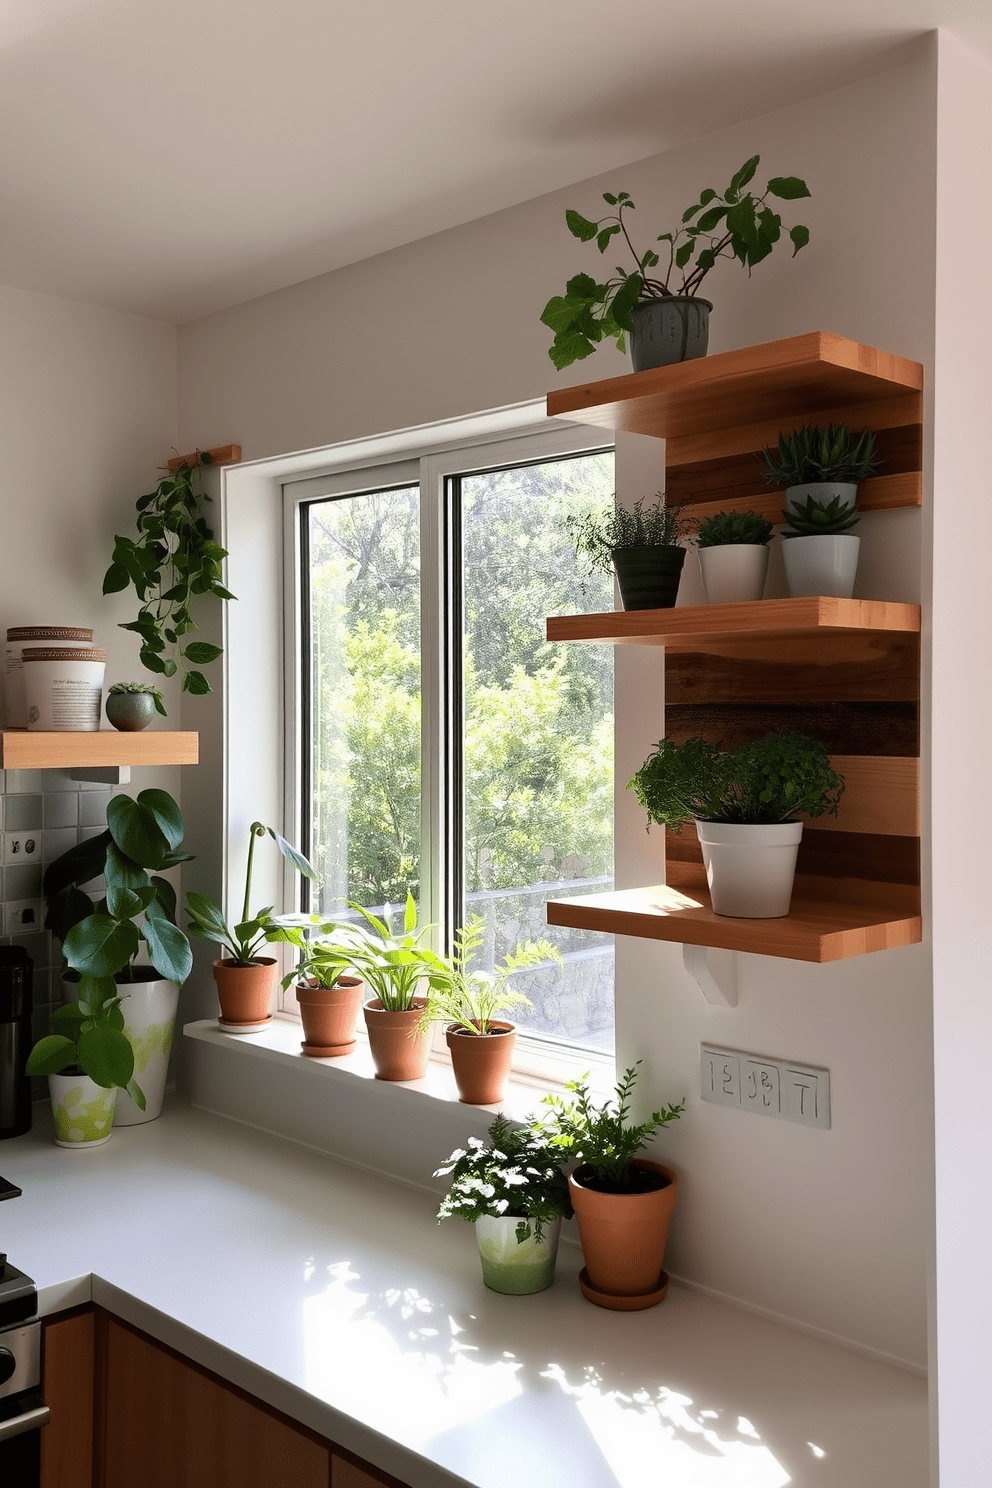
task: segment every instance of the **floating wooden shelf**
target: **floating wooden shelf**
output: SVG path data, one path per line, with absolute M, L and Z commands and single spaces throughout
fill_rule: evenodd
M 198 763 L 198 736 L 196 732 L 146 731 L 130 733 L 106 730 L 91 732 L 56 732 L 4 731 L 0 737 L 2 741 L 2 767 L 9 769 L 54 768 L 66 770 L 132 766 L 182 765 Z
M 198 467 L 203 465 L 202 455 L 206 454 L 209 458 L 208 463 L 213 466 L 241 462 L 241 446 L 234 444 L 224 446 L 215 447 L 205 451 L 195 451 L 191 453 L 170 458 L 167 462 L 167 469 L 173 473 L 186 466 Z
M 810 597 L 723 605 L 711 605 L 655 610 L 636 610 L 554 617 L 547 619 L 547 640 L 663 646 L 673 651 L 723 652 L 725 643 L 740 643 L 751 637 L 767 647 L 781 640 L 808 639 L 818 635 L 916 633 L 920 631 L 920 607 L 909 603 Z

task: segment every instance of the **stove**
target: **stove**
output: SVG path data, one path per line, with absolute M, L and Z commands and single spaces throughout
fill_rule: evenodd
M 50 1412 L 38 1392 L 41 1378 L 41 1326 L 37 1316 L 37 1291 L 32 1279 L 9 1263 L 5 1254 L 0 1253 L 0 1483 L 15 1485 L 19 1488 L 35 1488 L 40 1482 L 40 1453 L 41 1429 L 50 1420 Z M 15 1197 L 21 1191 L 7 1184 L 2 1197 Z

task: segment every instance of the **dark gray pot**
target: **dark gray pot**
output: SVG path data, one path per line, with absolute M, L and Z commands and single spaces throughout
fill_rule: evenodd
M 625 610 L 668 608 L 675 606 L 686 551 L 680 547 L 666 547 L 655 545 L 637 545 L 613 550 L 613 561 Z
M 108 720 L 119 731 L 140 731 L 146 728 L 154 719 L 156 712 L 154 697 L 147 693 L 109 693 L 106 702 L 106 712 Z
M 691 296 L 667 296 L 660 298 L 641 301 L 631 312 L 634 331 L 629 337 L 631 361 L 635 372 L 703 357 L 707 354 L 709 314 L 713 306 L 710 301 Z

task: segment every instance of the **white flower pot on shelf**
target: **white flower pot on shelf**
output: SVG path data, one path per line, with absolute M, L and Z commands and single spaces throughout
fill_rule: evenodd
M 63 1074 L 48 1075 L 49 1091 L 54 1120 L 56 1145 L 77 1150 L 101 1146 L 110 1140 L 117 1089 L 104 1089 L 83 1073 Z
M 756 601 L 762 598 L 769 560 L 768 545 L 750 544 L 726 544 L 698 548 L 698 558 L 707 602 L 711 604 L 726 604 Z
M 696 819 L 696 826 L 713 907 L 715 913 L 734 918 L 779 918 L 789 914 L 797 854 L 804 824 L 791 821 L 764 825 L 715 823 Z
M 855 508 L 858 487 L 857 483 L 821 482 L 811 482 L 786 488 L 785 495 L 787 504 L 794 502 L 804 505 L 809 498 L 826 505 L 839 498 L 840 507 Z
M 782 551 L 789 591 L 792 597 L 819 596 L 849 598 L 853 596 L 859 556 L 860 538 L 852 534 L 813 534 L 782 539 Z

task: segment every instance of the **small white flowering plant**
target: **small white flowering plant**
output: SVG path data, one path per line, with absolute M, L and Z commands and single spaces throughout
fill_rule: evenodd
M 561 1166 L 562 1156 L 552 1146 L 540 1122 L 516 1127 L 500 1112 L 488 1130 L 489 1146 L 476 1137 L 468 1138 L 467 1149 L 457 1148 L 433 1176 L 451 1176 L 450 1187 L 438 1210 L 438 1221 L 454 1216 L 471 1223 L 483 1217 L 514 1217 L 520 1221 L 516 1228 L 517 1243 L 522 1244 L 533 1234 L 540 1241 L 545 1226 L 560 1217 L 572 1217 L 567 1180 Z

